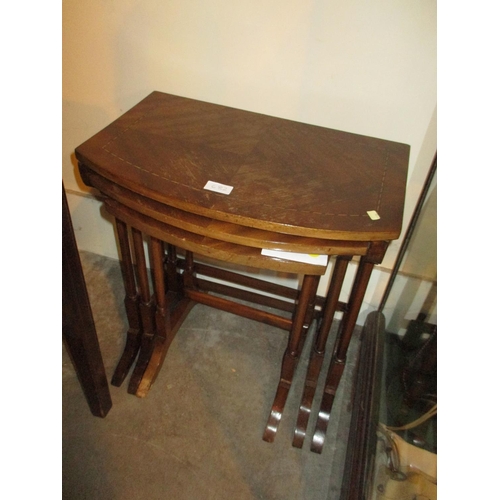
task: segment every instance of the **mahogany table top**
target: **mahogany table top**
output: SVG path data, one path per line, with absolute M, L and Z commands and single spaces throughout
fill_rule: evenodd
M 401 230 L 409 152 L 407 145 L 306 124 L 157 92 L 153 93 L 76 149 L 76 159 L 103 177 L 148 199 L 194 214 L 243 226 L 292 235 L 338 240 L 365 241 L 390 240 L 398 238 Z M 208 180 L 234 188 L 228 195 L 204 189 Z M 375 221 L 367 214 L 374 210 L 380 218 Z

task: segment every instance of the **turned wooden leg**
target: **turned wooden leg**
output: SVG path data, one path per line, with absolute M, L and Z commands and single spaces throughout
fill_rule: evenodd
M 180 275 L 177 271 L 177 266 L 178 262 L 176 246 L 169 244 L 167 246 L 168 251 L 165 265 L 167 289 L 173 292 L 181 292 L 182 288 L 182 284 L 180 279 Z
M 165 346 L 167 338 L 167 332 L 170 321 L 165 285 L 164 266 L 164 251 L 163 242 L 157 238 L 151 237 L 151 252 L 154 295 L 155 313 L 155 334 L 151 348 L 151 352 L 135 394 L 139 397 L 143 397 L 147 394 L 161 367 L 166 351 Z
M 175 308 L 173 308 L 169 297 L 173 297 L 174 293 L 168 293 L 164 283 L 166 283 L 164 265 L 164 258 L 165 254 L 163 241 L 151 236 L 151 256 L 153 283 L 155 295 L 153 301 L 155 305 L 155 334 L 148 359 L 141 378 L 135 393 L 137 397 L 145 397 L 156 379 L 160 371 L 169 348 L 174 337 L 183 321 L 189 312 L 194 303 L 187 298 L 183 298 L 175 304 Z
M 322 367 L 325 352 L 325 348 L 330 330 L 332 325 L 335 312 L 338 307 L 338 303 L 341 290 L 348 264 L 352 257 L 350 256 L 339 256 L 336 260 L 335 266 L 329 287 L 323 312 L 314 343 L 312 347 L 304 388 L 292 444 L 295 447 L 302 448 L 306 433 L 314 397 L 320 372 Z
M 334 349 L 326 381 L 322 399 L 310 450 L 320 454 L 324 444 L 327 429 L 334 400 L 339 383 L 344 370 L 347 351 L 350 341 L 374 264 L 368 261 L 363 257 L 360 262 L 349 300 L 347 313 L 344 316 Z
M 184 288 L 194 289 L 195 287 L 194 257 L 193 253 L 189 251 L 186 251 L 185 258 L 185 266 L 183 274 L 183 284 Z
M 132 236 L 136 260 L 140 302 L 140 309 L 143 331 L 138 359 L 130 380 L 128 390 L 129 394 L 136 394 L 139 385 L 152 353 L 155 330 L 155 306 L 154 301 L 150 293 L 142 235 L 139 230 L 132 228 Z
M 163 263 L 164 257 L 164 249 L 163 242 L 157 238 L 151 237 L 151 250 L 152 260 L 153 282 L 156 306 L 155 316 L 156 328 L 156 334 L 162 338 L 166 339 L 167 334 L 166 330 L 169 319 L 167 316 L 169 312 L 167 302 L 167 301 Z
M 124 300 L 126 313 L 129 325 L 126 340 L 126 344 L 123 353 L 112 377 L 111 384 L 115 386 L 120 386 L 126 377 L 139 351 L 141 343 L 142 328 L 139 307 L 139 296 L 137 292 L 134 275 L 134 271 L 131 257 L 127 227 L 123 221 L 116 219 L 116 225 L 121 255 L 121 263 L 122 273 L 126 295 Z
M 288 345 L 283 358 L 280 379 L 274 401 L 263 436 L 263 440 L 269 442 L 273 442 L 282 416 L 283 411 L 291 385 L 296 367 L 300 354 L 301 347 L 304 341 L 304 334 L 303 325 L 314 301 L 319 281 L 319 276 L 305 275 L 289 336 Z

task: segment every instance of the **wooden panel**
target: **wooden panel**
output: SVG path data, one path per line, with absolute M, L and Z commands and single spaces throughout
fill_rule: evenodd
M 63 186 L 62 201 L 62 306 L 63 315 L 62 320 L 63 326 L 62 331 L 64 340 L 92 414 L 101 417 L 105 417 L 109 411 L 112 405 L 106 374 L 100 349 L 89 299 L 73 229 L 65 192 Z

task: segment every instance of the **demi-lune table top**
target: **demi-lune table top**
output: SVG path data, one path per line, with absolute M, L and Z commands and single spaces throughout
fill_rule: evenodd
M 126 113 L 76 149 L 76 156 L 79 161 L 106 179 L 147 199 L 189 213 L 242 226 L 298 236 L 350 241 L 376 241 L 397 239 L 401 230 L 409 152 L 408 145 L 296 122 L 154 91 Z M 229 194 L 211 191 L 205 188 L 209 181 L 233 188 Z

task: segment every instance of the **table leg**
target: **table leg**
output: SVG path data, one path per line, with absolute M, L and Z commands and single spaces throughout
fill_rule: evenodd
M 169 348 L 180 326 L 194 304 L 190 299 L 183 297 L 179 301 L 175 291 L 167 291 L 166 285 L 168 278 L 166 280 L 164 261 L 165 254 L 163 241 L 151 236 L 151 258 L 154 293 L 154 297 L 150 300 L 154 305 L 154 337 L 144 353 L 143 366 L 137 376 L 141 375 L 134 394 L 139 397 L 145 397 L 156 379 L 160 371 Z
M 174 292 L 182 292 L 181 276 L 177 271 L 178 258 L 177 257 L 177 250 L 175 246 L 167 243 L 167 249 L 168 249 L 166 262 L 164 267 L 165 269 L 167 289 Z
M 112 377 L 111 384 L 115 386 L 121 386 L 138 354 L 141 343 L 142 328 L 139 307 L 139 296 L 137 292 L 134 275 L 134 271 L 131 257 L 127 227 L 123 221 L 116 219 L 116 225 L 121 255 L 121 265 L 126 297 L 124 301 L 126 313 L 129 325 L 126 338 L 126 344 L 123 353 Z
M 170 313 L 167 301 L 167 297 L 165 285 L 164 260 L 165 255 L 163 242 L 155 237 L 151 237 L 151 253 L 154 294 L 154 300 L 152 301 L 155 305 L 155 321 L 154 338 L 152 342 L 150 353 L 141 378 L 138 384 L 135 394 L 139 397 L 145 397 L 157 375 L 161 367 L 168 348 L 171 342 L 167 342 L 170 321 Z
M 305 275 L 289 336 L 288 345 L 283 358 L 280 379 L 273 404 L 263 436 L 263 440 L 269 442 L 273 442 L 282 416 L 283 411 L 291 385 L 298 360 L 300 356 L 300 351 L 304 341 L 304 331 L 303 326 L 309 311 L 313 305 L 319 281 L 319 276 Z
M 374 264 L 381 262 L 387 247 L 387 242 L 377 242 L 372 244 L 367 256 L 362 256 L 350 296 L 347 311 L 343 318 L 339 334 L 337 338 L 328 372 L 322 399 L 310 450 L 321 454 L 325 440 L 326 433 L 335 396 L 345 365 L 347 351 L 366 290 Z
M 325 307 L 320 322 L 313 347 L 312 348 L 301 402 L 300 406 L 292 446 L 302 448 L 307 429 L 313 401 L 324 358 L 326 344 L 333 320 L 335 312 L 338 307 L 338 303 L 341 290 L 348 264 L 352 257 L 350 256 L 338 256 L 336 260 L 335 266 L 327 295 Z
M 155 325 L 155 304 L 150 292 L 146 265 L 142 233 L 138 230 L 132 227 L 132 236 L 136 261 L 140 303 L 140 312 L 143 329 L 139 354 L 136 364 L 129 383 L 128 392 L 131 394 L 136 394 L 138 387 L 146 369 L 154 347 Z
M 184 271 L 182 276 L 183 280 L 183 288 L 196 289 L 195 283 L 196 283 L 195 279 L 194 264 L 194 256 L 192 251 L 186 251 L 185 258 L 185 264 Z

